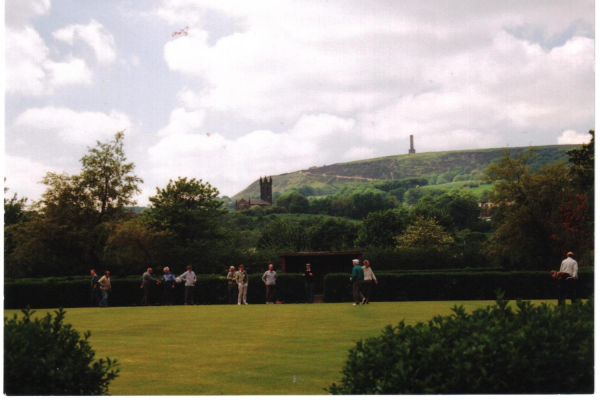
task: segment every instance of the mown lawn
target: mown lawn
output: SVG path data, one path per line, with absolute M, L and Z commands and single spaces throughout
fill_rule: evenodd
M 357 340 L 378 334 L 388 324 L 396 325 L 402 318 L 409 323 L 425 321 L 438 314 L 449 314 L 452 306 L 458 303 L 463 304 L 467 311 L 494 303 L 491 301 L 447 301 L 443 302 L 415 302 L 377 303 L 355 307 L 347 303 L 337 304 L 287 305 L 132 307 L 97 309 L 68 309 L 67 321 L 80 331 L 90 330 L 92 334 L 90 340 L 97 356 L 116 358 L 122 366 L 120 376 L 110 385 L 110 395 L 194 395 L 327 394 L 324 389 L 341 378 L 341 370 L 349 350 Z M 5 310 L 5 316 L 12 317 L 16 310 Z M 44 316 L 47 310 L 39 310 L 35 315 Z

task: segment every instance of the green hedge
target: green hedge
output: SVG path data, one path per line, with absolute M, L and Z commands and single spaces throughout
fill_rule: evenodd
M 36 280 L 29 279 L 9 282 L 5 282 L 4 289 L 5 300 L 4 305 L 5 309 L 22 309 L 28 306 L 32 308 L 59 308 L 90 307 L 90 279 L 69 280 L 56 278 Z M 196 304 L 227 304 L 227 281 L 225 277 L 213 275 L 197 275 L 197 281 L 194 293 Z M 108 300 L 109 306 L 135 306 L 139 304 L 144 292 L 140 288 L 142 278 L 127 278 L 111 277 L 112 290 Z M 279 274 L 276 290 L 276 300 L 288 303 L 298 303 L 304 301 L 304 281 L 301 274 Z M 266 302 L 266 293 L 265 286 L 261 279 L 262 273 L 249 275 L 249 285 L 247 297 L 248 303 L 257 304 Z M 163 300 L 163 286 L 154 284 L 151 291 L 150 304 L 161 304 Z M 184 294 L 184 284 L 177 284 L 175 289 L 174 298 L 176 304 L 183 304 Z
M 388 325 L 379 336 L 361 340 L 350 351 L 342 372 L 342 381 L 329 387 L 332 394 L 564 394 L 594 394 L 594 310 L 592 301 L 580 302 L 562 307 L 546 305 L 535 306 L 526 301 L 517 301 L 515 309 L 505 300 L 498 300 L 494 306 L 481 308 L 468 315 L 462 306 L 453 308 L 453 315 L 435 317 L 427 323 L 421 322 L 411 326 L 402 321 L 395 327 Z
M 428 271 L 420 273 L 377 273 L 378 285 L 373 285 L 372 301 L 420 301 L 443 300 L 492 300 L 496 298 L 495 290 L 500 289 L 505 292 L 505 298 L 516 299 L 549 299 L 557 297 L 557 281 L 551 278 L 548 272 L 534 271 L 494 272 L 435 272 Z M 352 301 L 352 292 L 350 274 L 327 274 L 324 280 L 324 302 L 347 302 Z M 594 272 L 583 272 L 579 274 L 577 293 L 578 298 L 588 298 L 593 294 L 594 284 Z

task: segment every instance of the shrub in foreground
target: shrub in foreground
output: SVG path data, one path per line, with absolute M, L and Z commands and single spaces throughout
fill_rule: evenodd
M 69 324 L 63 324 L 66 311 L 55 311 L 55 318 L 49 312 L 44 318 L 32 320 L 33 310 L 22 310 L 24 316 L 20 319 L 15 315 L 12 319 L 4 318 L 4 392 L 9 395 L 92 395 L 107 394 L 109 382 L 117 377 L 119 371 L 117 362 L 108 358 L 94 361 L 95 354 L 88 341 L 91 332 L 84 333 L 83 337 Z
M 387 326 L 381 336 L 361 341 L 351 350 L 345 365 L 341 382 L 328 388 L 332 394 L 524 394 L 593 393 L 594 371 L 593 301 L 580 302 L 562 307 L 543 305 L 537 307 L 526 301 L 517 301 L 517 310 L 508 307 L 508 301 L 500 299 L 496 304 L 467 314 L 462 306 L 453 308 L 452 316 L 436 316 L 430 322 L 407 326 L 403 321 L 396 327 Z

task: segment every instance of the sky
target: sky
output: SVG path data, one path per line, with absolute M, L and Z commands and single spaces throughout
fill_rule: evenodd
M 418 152 L 538 145 L 577 144 L 589 141 L 588 131 L 594 128 L 594 1 L 444 1 L 346 0 L 296 1 L 100 0 L 5 0 L 5 172 L 8 191 L 37 201 L 46 188 L 39 182 L 47 172 L 79 173 L 81 157 L 99 141 L 111 140 L 117 131 L 125 131 L 125 153 L 136 166 L 135 173 L 145 181 L 136 199 L 141 206 L 171 179 L 187 176 L 207 181 L 224 195 L 232 196 L 260 177 L 342 162 L 407 153 L 411 134 Z

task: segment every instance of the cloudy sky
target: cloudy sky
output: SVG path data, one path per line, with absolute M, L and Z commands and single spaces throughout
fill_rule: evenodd
M 142 1 L 6 0 L 6 46 L 5 173 L 10 191 L 36 200 L 45 188 L 39 182 L 46 171 L 77 173 L 86 148 L 126 130 L 126 152 L 144 183 L 140 206 L 172 177 L 185 176 L 207 180 L 225 195 L 233 195 L 259 177 L 333 163 L 406 153 L 409 135 L 415 135 L 417 152 L 495 147 L 581 143 L 594 126 L 594 1 L 397 1 L 393 0 L 248 1 L 146 0 Z

